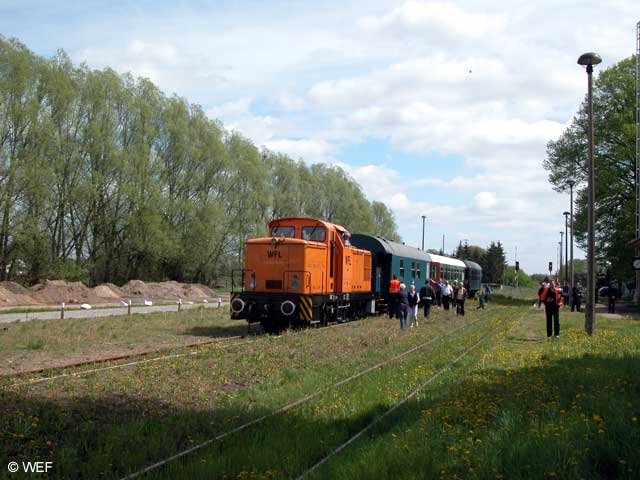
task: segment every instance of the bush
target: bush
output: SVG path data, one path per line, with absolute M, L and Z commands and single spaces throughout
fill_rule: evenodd
M 68 260 L 59 259 L 53 262 L 49 276 L 50 279 L 63 280 L 71 282 L 82 282 L 86 284 L 90 284 L 90 277 L 89 273 L 85 267 L 80 265 L 75 261 L 67 259 Z

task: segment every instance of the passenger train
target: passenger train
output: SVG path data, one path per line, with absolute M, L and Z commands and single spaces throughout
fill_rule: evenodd
M 243 319 L 250 323 L 259 322 L 267 332 L 277 332 L 290 326 L 322 324 L 346 321 L 386 311 L 389 297 L 388 291 L 390 280 L 394 274 L 407 285 L 414 284 L 418 291 L 428 281 L 433 286 L 442 280 L 465 281 L 471 296 L 480 288 L 482 269 L 477 263 L 434 254 L 377 236 L 358 234 L 352 235 L 342 226 L 316 219 L 302 218 L 285 218 L 269 222 L 269 237 L 247 240 L 244 269 L 232 271 L 231 314 L 232 319 Z

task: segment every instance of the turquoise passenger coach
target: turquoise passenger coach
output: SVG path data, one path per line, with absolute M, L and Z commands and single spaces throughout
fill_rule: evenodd
M 386 239 L 380 236 L 375 236 L 360 234 L 353 234 L 350 240 L 352 245 L 372 252 L 372 289 L 375 293 L 380 307 L 384 308 L 388 295 L 389 284 L 394 274 L 404 283 L 408 286 L 414 284 L 418 291 L 428 281 L 433 285 L 442 280 L 455 281 L 453 280 L 463 281 L 474 280 L 469 286 L 471 296 L 479 287 L 482 274 L 482 268 L 475 263 L 445 256 L 428 253 L 420 249 Z

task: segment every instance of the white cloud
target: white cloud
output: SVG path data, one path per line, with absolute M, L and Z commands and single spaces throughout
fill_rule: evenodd
M 275 99 L 276 103 L 281 107 L 287 111 L 292 112 L 297 112 L 302 111 L 306 107 L 306 103 L 303 97 L 298 96 L 286 91 L 281 91 L 276 94 Z
M 496 194 L 492 192 L 482 191 L 475 195 L 474 200 L 475 205 L 480 212 L 483 212 L 494 208 L 498 203 L 497 199 Z
M 266 145 L 273 137 L 275 133 L 281 126 L 281 121 L 271 116 L 264 116 L 254 115 L 251 111 L 252 100 L 249 98 L 240 98 L 240 99 L 222 104 L 211 108 L 206 111 L 206 115 L 210 118 L 222 121 L 226 129 L 230 131 L 236 131 L 252 140 L 259 146 Z
M 287 139 L 271 140 L 265 143 L 266 147 L 271 150 L 285 153 L 296 160 L 303 159 L 307 164 L 316 163 L 334 163 L 336 160 L 337 147 L 333 144 L 320 138 L 314 139 Z
M 378 17 L 370 16 L 363 18 L 359 24 L 364 28 L 385 33 L 392 31 L 402 33 L 429 30 L 435 30 L 441 34 L 479 38 L 489 33 L 493 34 L 504 29 L 505 23 L 505 16 L 501 14 L 495 15 L 468 12 L 451 3 L 437 2 L 427 2 L 409 1 L 390 12 Z

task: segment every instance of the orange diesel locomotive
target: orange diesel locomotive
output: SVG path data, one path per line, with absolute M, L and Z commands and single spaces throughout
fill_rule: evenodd
M 232 276 L 231 317 L 237 319 L 245 319 L 249 322 L 259 322 L 268 332 L 277 332 L 289 326 L 316 324 L 325 324 L 335 321 L 344 321 L 359 317 L 373 310 L 371 286 L 371 252 L 350 246 L 350 233 L 341 226 L 320 220 L 304 218 L 288 218 L 271 221 L 269 225 L 270 236 L 246 241 L 245 268 L 240 271 L 234 271 Z M 241 277 L 241 288 L 236 288 L 235 279 Z

